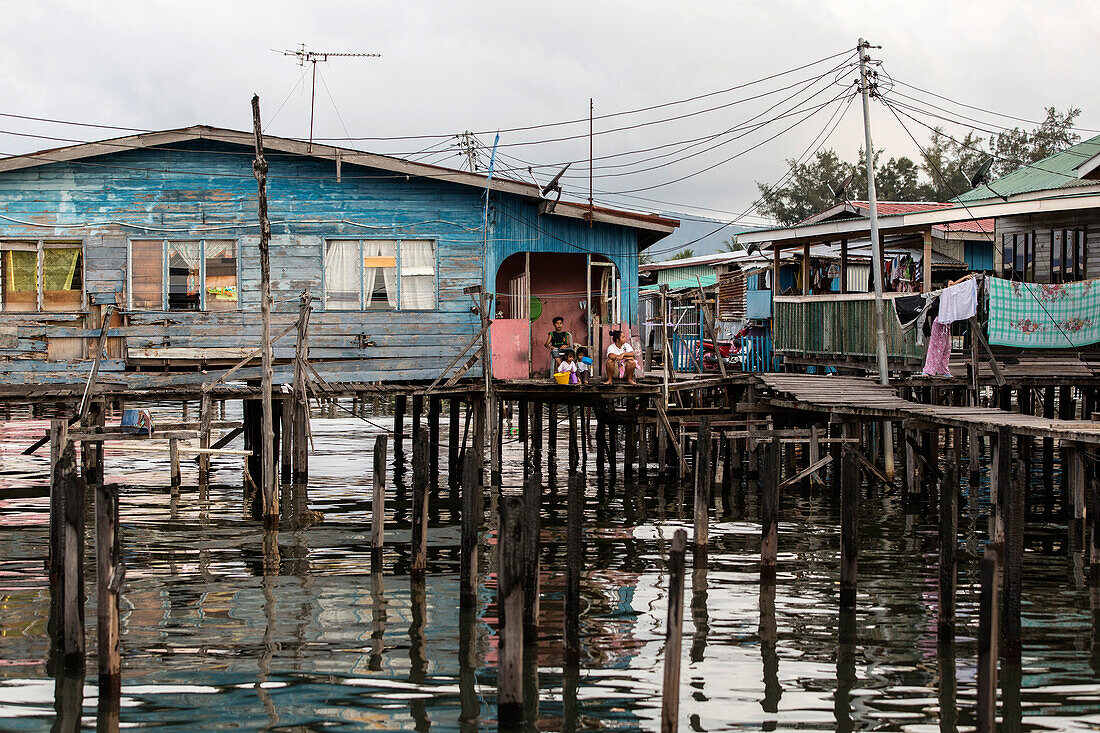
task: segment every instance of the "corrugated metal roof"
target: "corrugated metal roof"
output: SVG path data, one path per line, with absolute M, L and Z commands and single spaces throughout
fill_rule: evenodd
M 1080 142 L 1066 150 L 1043 159 L 1029 166 L 1024 166 L 988 184 L 983 184 L 959 196 L 958 201 L 973 201 L 1031 192 L 1091 185 L 1095 185 L 1096 181 L 1079 179 L 1076 169 L 1100 152 L 1100 134 L 1090 139 Z

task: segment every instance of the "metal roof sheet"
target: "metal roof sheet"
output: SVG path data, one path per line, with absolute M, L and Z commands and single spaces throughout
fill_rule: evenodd
M 1100 134 L 1087 140 L 1077 143 L 1066 150 L 1047 157 L 1031 165 L 1026 165 L 987 184 L 983 184 L 959 196 L 957 201 L 972 201 L 1011 196 L 1017 194 L 1090 185 L 1095 185 L 1095 181 L 1079 179 L 1077 169 L 1100 152 Z

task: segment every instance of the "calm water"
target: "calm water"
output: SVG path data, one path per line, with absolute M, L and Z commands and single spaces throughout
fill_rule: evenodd
M 217 458 L 208 495 L 200 498 L 193 461 L 184 461 L 184 489 L 175 495 L 168 488 L 167 453 L 107 453 L 107 480 L 121 485 L 126 584 L 122 601 L 122 726 L 167 728 L 473 730 L 495 726 L 496 615 L 492 551 L 482 550 L 481 605 L 475 615 L 458 613 L 458 529 L 446 485 L 432 508 L 428 578 L 421 589 L 408 579 L 408 509 L 390 488 L 385 574 L 371 577 L 369 543 L 372 426 L 355 418 L 317 419 L 308 500 L 325 520 L 306 529 L 279 531 L 277 572 L 264 573 L 264 531 L 243 518 L 240 459 Z M 738 505 L 724 507 L 711 527 L 709 571 L 687 571 L 680 722 L 684 730 L 795 729 L 954 730 L 973 726 L 977 562 L 985 538 L 986 502 L 964 504 L 961 526 L 957 644 L 946 654 L 936 646 L 936 510 L 924 505 L 904 509 L 895 493 L 865 492 L 861 507 L 860 590 L 853 643 L 838 644 L 838 503 L 827 490 L 786 489 L 781 502 L 779 575 L 773 589 L 758 583 L 759 530 L 754 485 Z M 668 579 L 665 561 L 674 529 L 690 527 L 690 507 L 680 508 L 677 489 L 652 484 L 599 496 L 594 474 L 588 484 L 586 568 L 582 590 L 585 656 L 580 674 L 564 674 L 560 665 L 565 506 L 549 498 L 543 519 L 542 638 L 527 677 L 540 691 L 531 729 L 651 730 L 658 727 Z M 48 588 L 43 564 L 47 543 L 47 450 L 32 458 L 17 455 L 47 423 L 14 419 L 3 424 L 0 440 L 0 730 L 46 730 L 56 723 L 96 725 L 94 543 L 89 536 L 88 678 L 56 682 L 46 674 Z M 1038 505 L 1030 519 L 1024 569 L 1024 658 L 1021 668 L 1003 673 L 1006 729 L 1100 729 L 1100 657 L 1080 541 L 1068 542 L 1065 524 Z M 506 446 L 506 490 L 519 489 L 519 445 Z M 459 648 L 464 625 L 471 648 Z

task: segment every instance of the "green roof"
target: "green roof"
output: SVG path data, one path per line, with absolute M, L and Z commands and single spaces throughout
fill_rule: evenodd
M 1095 185 L 1096 181 L 1078 179 L 1077 168 L 1100 152 L 1100 135 L 1087 140 L 1080 142 L 1061 152 L 1050 156 L 1030 165 L 1026 165 L 988 184 L 983 184 L 959 196 L 956 201 L 973 201 L 1024 193 L 1089 185 Z

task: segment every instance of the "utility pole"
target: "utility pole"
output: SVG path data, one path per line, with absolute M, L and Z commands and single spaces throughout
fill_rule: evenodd
M 468 169 L 472 172 L 476 172 L 477 168 L 477 145 L 474 134 L 470 131 L 466 131 L 458 136 L 460 140 L 459 145 L 462 149 L 467 159 Z
M 308 50 L 303 42 L 297 50 L 285 50 L 281 52 L 284 56 L 294 56 L 298 61 L 299 65 L 304 67 L 306 63 L 312 63 L 312 81 L 309 138 L 307 152 L 312 152 L 312 143 L 314 123 L 314 115 L 317 69 L 317 62 L 327 62 L 330 57 L 381 57 L 380 53 L 319 52 Z
M 269 220 L 266 181 L 268 167 L 264 156 L 262 130 L 258 95 L 253 95 L 252 102 L 256 157 L 252 167 L 258 183 L 258 210 L 260 229 L 260 242 L 262 343 L 262 458 L 261 485 L 264 521 L 267 526 L 278 525 L 279 513 L 278 496 L 275 484 L 273 412 L 272 399 L 272 383 L 273 379 L 271 329 L 271 304 L 269 247 L 271 232 Z
M 885 309 L 883 297 L 883 256 L 877 216 L 877 205 L 874 169 L 874 152 L 871 133 L 869 105 L 871 80 L 867 67 L 869 56 L 864 52 L 872 46 L 860 37 L 857 48 L 859 62 L 865 138 L 865 148 L 870 229 L 876 320 L 876 349 L 880 384 L 885 386 L 889 384 L 888 360 L 885 327 Z M 894 474 L 892 423 L 886 421 L 883 438 L 885 474 L 892 481 Z M 930 263 L 925 263 L 925 267 L 930 267 Z
M 590 96 L 590 131 L 589 140 L 590 144 L 589 171 L 589 193 L 588 202 L 589 208 L 588 217 L 588 221 L 590 228 L 593 226 L 594 216 L 593 189 L 593 171 L 594 149 L 594 100 Z

